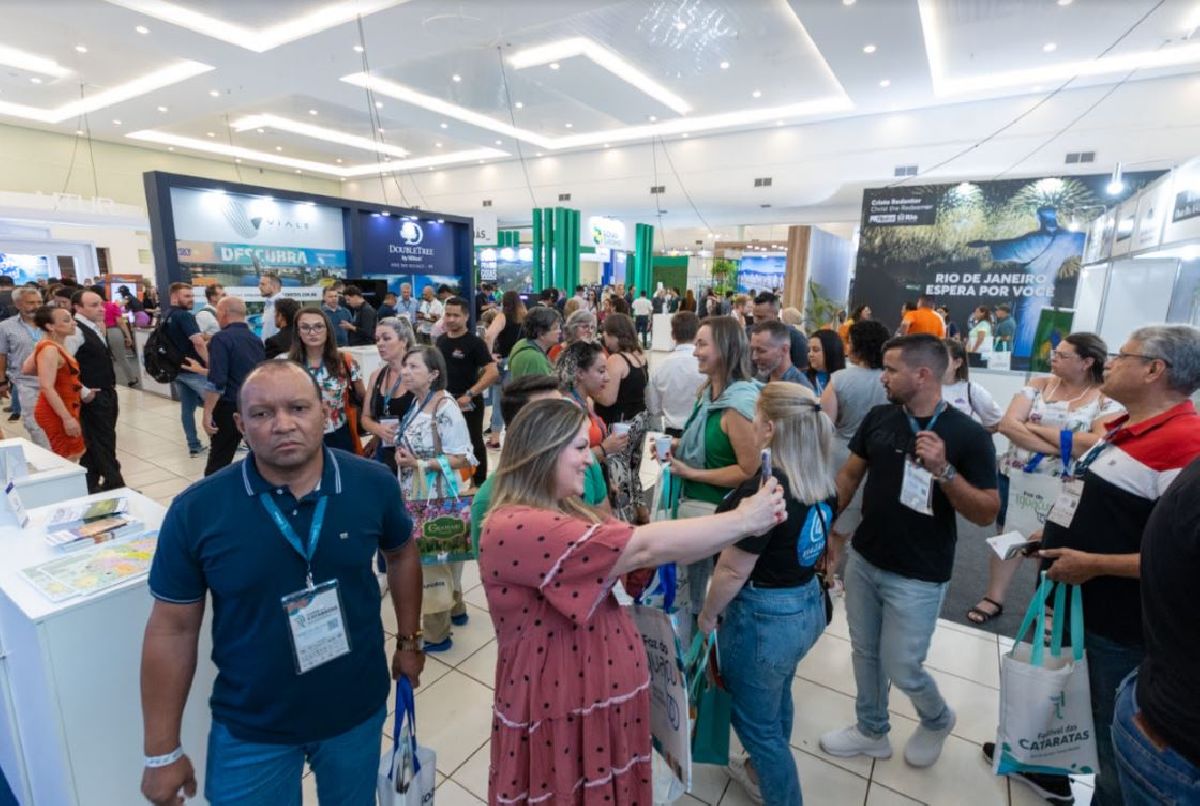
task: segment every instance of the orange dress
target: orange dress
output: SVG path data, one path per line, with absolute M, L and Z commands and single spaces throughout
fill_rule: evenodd
M 58 349 L 63 361 L 56 374 L 54 386 L 71 416 L 78 420 L 81 406 L 81 392 L 82 386 L 79 380 L 79 367 L 77 361 L 61 347 L 49 339 L 43 339 L 35 346 L 35 362 L 39 359 L 42 351 L 46 349 Z M 71 436 L 67 434 L 62 420 L 43 395 L 39 395 L 34 414 L 36 422 L 46 434 L 52 450 L 60 456 L 71 457 L 84 453 L 85 446 L 82 436 Z

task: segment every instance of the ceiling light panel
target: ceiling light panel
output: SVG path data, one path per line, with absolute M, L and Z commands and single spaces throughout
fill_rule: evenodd
M 258 53 L 262 53 L 286 44 L 352 21 L 359 15 L 365 17 L 376 12 L 403 4 L 409 0 L 343 0 L 324 4 L 308 12 L 294 16 L 268 26 L 256 27 L 236 23 L 169 0 L 106 0 L 111 3 L 215 39 Z
M 401 158 L 409 157 L 411 151 L 387 141 L 381 142 L 374 139 L 331 127 L 321 126 L 272 114 L 261 114 L 239 118 L 231 124 L 236 133 L 256 129 L 277 130 L 300 135 L 314 139 L 346 146 L 350 148 Z
M 52 59 L 2 44 L 0 44 L 0 66 L 14 68 L 42 76 L 48 76 L 56 79 L 63 78 L 71 74 L 71 70 L 58 64 Z

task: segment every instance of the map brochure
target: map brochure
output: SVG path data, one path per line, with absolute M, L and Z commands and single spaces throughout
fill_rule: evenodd
M 129 500 L 127 496 L 116 496 L 88 502 L 78 503 L 69 503 L 59 506 L 52 510 L 46 524 L 47 531 L 52 531 L 77 526 L 84 523 L 124 513 L 128 510 Z
M 106 543 L 45 562 L 22 570 L 21 575 L 43 595 L 53 603 L 74 598 L 88 596 L 148 574 L 157 541 L 157 529 L 131 537 Z
M 64 551 L 72 551 L 93 545 L 114 540 L 143 531 L 143 524 L 135 519 L 122 516 L 116 516 L 86 522 L 80 525 L 69 528 L 46 532 L 46 541 L 52 546 Z

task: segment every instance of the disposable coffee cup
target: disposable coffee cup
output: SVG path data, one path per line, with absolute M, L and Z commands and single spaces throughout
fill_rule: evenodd
M 655 438 L 655 448 L 657 459 L 661 462 L 666 462 L 670 451 L 672 439 L 667 435 L 663 435 Z
M 622 422 L 612 424 L 611 429 L 615 435 L 624 435 L 628 434 L 631 428 L 631 424 Z

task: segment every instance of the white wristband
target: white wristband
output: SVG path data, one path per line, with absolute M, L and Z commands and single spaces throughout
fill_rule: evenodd
M 183 747 L 179 746 L 169 754 L 157 756 L 145 756 L 145 768 L 158 768 L 170 766 L 180 759 L 184 754 Z

